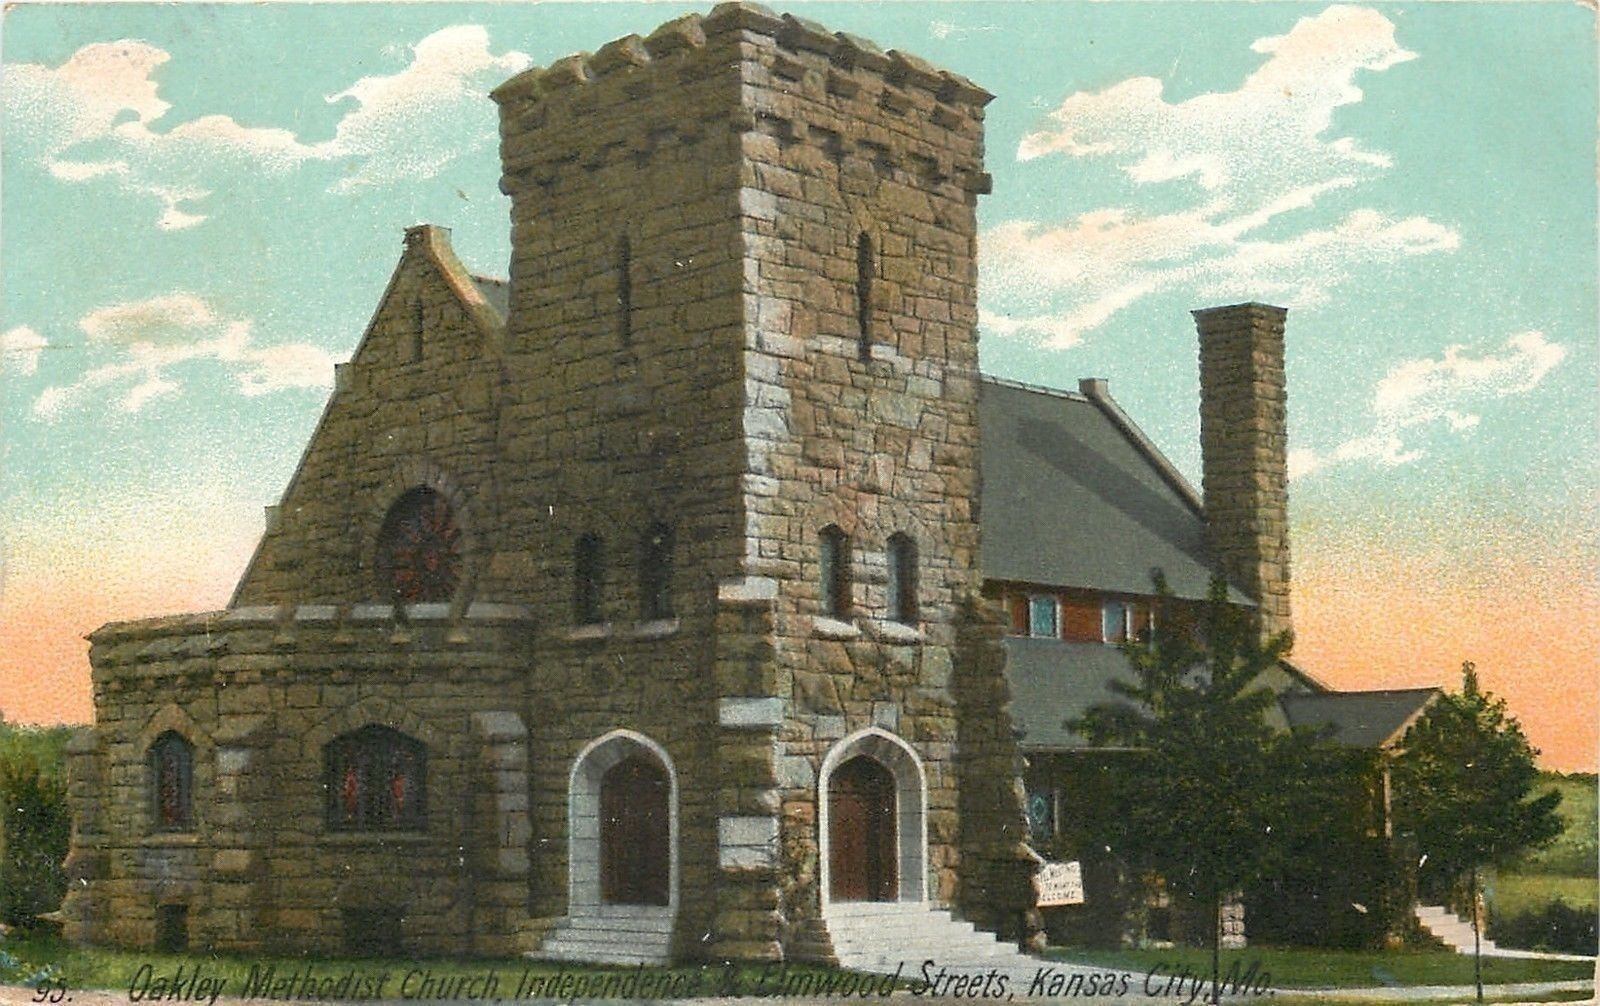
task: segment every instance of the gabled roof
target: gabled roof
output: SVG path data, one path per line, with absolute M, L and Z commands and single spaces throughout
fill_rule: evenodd
M 1204 522 L 1198 494 L 1110 398 L 1103 381 L 1084 381 L 1082 395 L 984 377 L 980 387 L 982 569 L 987 579 L 1140 594 L 1152 592 L 1152 570 L 1161 570 L 1176 597 L 1197 599 L 1206 597 L 1213 571 L 1206 558 Z M 1230 587 L 1230 599 L 1241 604 L 1254 604 L 1246 594 Z
M 509 281 L 471 273 L 470 279 L 486 302 L 497 314 L 502 329 L 509 316 L 510 294 Z
M 1004 640 L 1007 653 L 1006 673 L 1012 695 L 1011 714 L 1013 725 L 1020 731 L 1023 750 L 1058 750 L 1084 747 L 1084 739 L 1066 726 L 1067 722 L 1082 717 L 1092 706 L 1123 701 L 1106 686 L 1114 679 L 1134 683 L 1128 660 L 1118 647 L 1097 643 L 1068 643 L 1053 639 L 1011 637 Z
M 1441 692 L 1437 687 L 1306 694 L 1281 694 L 1279 700 L 1290 726 L 1332 727 L 1332 740 L 1345 746 L 1365 748 L 1387 748 L 1399 742 L 1411 724 Z

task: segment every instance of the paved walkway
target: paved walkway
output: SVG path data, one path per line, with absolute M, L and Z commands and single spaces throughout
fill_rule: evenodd
M 1352 989 L 1320 990 L 1284 989 L 1262 997 L 1249 996 L 1225 997 L 1231 1003 L 1262 1001 L 1270 1004 L 1273 994 L 1341 1003 L 1379 1001 L 1472 1003 L 1476 998 L 1473 986 L 1413 986 Z M 1537 982 L 1484 986 L 1485 998 L 1540 997 L 1561 992 L 1593 991 L 1596 982 L 1590 979 L 1555 982 Z M 1151 998 L 1138 989 L 1130 996 L 1076 996 L 1054 999 L 1017 997 L 1007 1003 L 1044 1004 L 1082 1003 L 1087 1006 L 1128 1003 L 1188 1005 L 1184 998 Z M 74 990 L 61 1006 L 130 1006 L 130 999 L 126 991 Z M 0 1006 L 39 1006 L 38 992 L 30 988 L 0 985 Z M 859 999 L 797 997 L 780 1000 L 787 1006 L 839 1006 L 870 1001 Z M 748 998 L 704 998 L 675 1001 L 689 1006 L 750 1006 L 763 1000 Z M 914 996 L 902 990 L 889 997 L 899 1002 L 983 1003 L 972 998 Z M 215 1006 L 261 1006 L 263 1000 L 218 999 Z M 417 1000 L 397 1000 L 388 1002 L 361 1001 L 358 1006 L 416 1006 Z M 628 1000 L 578 1000 L 577 1002 L 612 1006 Z M 513 1000 L 518 1004 L 562 1002 L 566 1000 Z M 313 1001 L 319 1006 L 346 1006 L 341 1003 Z M 641 1006 L 658 1001 L 639 999 L 629 1001 Z M 452 1006 L 443 1002 L 428 999 L 428 1006 Z M 457 1006 L 484 1006 L 483 1002 L 467 1001 Z

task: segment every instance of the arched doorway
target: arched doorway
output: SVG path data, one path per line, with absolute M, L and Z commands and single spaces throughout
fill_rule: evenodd
M 569 915 L 579 917 L 620 912 L 632 915 L 644 910 L 674 914 L 678 902 L 679 838 L 677 778 L 672 760 L 662 745 L 637 732 L 618 729 L 588 743 L 575 758 L 569 779 Z
M 920 757 L 906 741 L 881 727 L 868 727 L 839 740 L 824 757 L 818 775 L 817 791 L 820 894 L 823 908 L 834 902 L 867 901 L 920 902 L 927 901 L 927 784 Z
M 670 876 L 669 776 L 659 762 L 643 754 L 634 754 L 606 770 L 600 781 L 600 873 L 601 899 L 603 904 L 664 905 L 669 904 Z
M 828 792 L 830 839 L 830 898 L 835 901 L 898 901 L 897 806 L 894 777 L 886 766 L 867 755 L 857 755 L 839 766 L 831 775 Z

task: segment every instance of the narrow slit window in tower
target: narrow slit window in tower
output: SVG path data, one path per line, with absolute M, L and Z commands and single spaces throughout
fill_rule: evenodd
M 871 329 L 874 262 L 874 252 L 870 235 L 864 232 L 859 235 L 857 245 L 857 272 L 856 289 L 858 336 L 858 351 L 860 359 L 869 360 L 871 355 L 872 333 Z
M 424 317 L 424 305 L 420 294 L 413 302 L 413 307 L 411 353 L 411 362 L 419 362 L 423 359 L 425 322 Z
M 617 257 L 618 307 L 618 330 L 622 346 L 630 346 L 632 342 L 632 320 L 631 243 L 628 235 L 624 234 L 619 241 Z

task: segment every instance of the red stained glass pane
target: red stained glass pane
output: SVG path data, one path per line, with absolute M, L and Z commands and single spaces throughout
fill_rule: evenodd
M 462 560 L 462 535 L 451 507 L 441 494 L 429 488 L 418 488 L 405 493 L 391 508 L 380 531 L 376 563 L 381 585 L 397 603 L 443 602 L 452 599 L 460 580 Z

